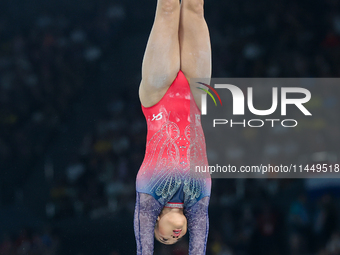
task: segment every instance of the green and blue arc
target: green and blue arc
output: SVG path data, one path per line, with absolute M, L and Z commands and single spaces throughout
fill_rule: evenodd
M 215 93 L 219 100 L 222 107 L 222 102 L 220 97 L 216 90 L 212 87 L 211 86 L 201 82 L 196 82 L 198 83 L 205 86 L 210 89 Z M 215 104 L 216 107 L 217 105 L 216 101 L 213 95 L 207 90 L 203 88 L 197 87 L 197 88 L 202 90 L 206 92 L 213 100 Z

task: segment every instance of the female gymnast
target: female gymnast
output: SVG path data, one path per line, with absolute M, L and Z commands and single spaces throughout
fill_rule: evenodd
M 134 228 L 137 245 L 137 255 L 152 255 L 154 250 L 154 237 L 163 244 L 174 244 L 189 231 L 189 254 L 194 255 L 205 254 L 209 227 L 208 210 L 211 188 L 211 178 L 209 173 L 201 173 L 195 172 L 195 166 L 208 166 L 206 153 L 205 140 L 200 119 L 200 101 L 202 90 L 198 89 L 198 84 L 189 85 L 190 78 L 211 78 L 211 50 L 209 33 L 203 12 L 203 0 L 168 0 L 158 0 L 155 18 L 144 56 L 142 67 L 142 79 L 139 89 L 139 95 L 148 130 L 145 157 L 136 178 L 136 201 L 134 219 Z

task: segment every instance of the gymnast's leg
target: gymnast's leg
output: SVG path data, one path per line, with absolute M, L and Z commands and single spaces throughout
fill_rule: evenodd
M 204 0 L 182 0 L 179 29 L 180 53 L 180 68 L 190 83 L 190 78 L 210 78 L 212 66 L 211 59 L 211 48 L 210 37 L 208 27 L 204 17 Z M 196 86 L 191 84 L 191 89 L 196 102 L 200 102 L 201 93 L 202 91 L 197 89 Z
M 176 77 L 180 68 L 180 56 L 178 32 L 179 27 L 180 7 L 179 0 L 158 0 L 157 5 L 156 13 L 153 26 L 149 38 L 143 60 L 142 69 L 142 79 L 139 91 L 140 99 L 143 106 L 148 107 L 157 103 L 163 96 Z

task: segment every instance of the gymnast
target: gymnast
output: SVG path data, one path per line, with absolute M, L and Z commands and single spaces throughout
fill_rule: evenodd
M 211 178 L 209 173 L 195 173 L 195 166 L 207 166 L 206 146 L 200 118 L 201 97 L 202 91 L 199 84 L 189 84 L 190 78 L 211 78 L 211 49 L 209 31 L 204 17 L 203 6 L 203 0 L 158 0 L 154 22 L 148 41 L 142 64 L 142 78 L 139 89 L 139 95 L 141 106 L 147 122 L 147 142 L 144 160 L 138 172 L 136 180 L 136 201 L 134 217 L 134 228 L 137 247 L 137 255 L 152 255 L 154 251 L 154 238 L 164 244 L 174 244 L 189 231 L 189 255 L 205 255 L 209 227 L 208 208 L 211 190 Z

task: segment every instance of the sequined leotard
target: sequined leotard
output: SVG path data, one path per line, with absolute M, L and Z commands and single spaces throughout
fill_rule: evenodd
M 134 224 L 138 255 L 144 255 L 153 254 L 154 236 L 154 227 L 157 218 L 162 209 L 174 196 L 181 189 L 183 199 L 184 213 L 187 218 L 190 242 L 189 247 L 189 254 L 196 255 L 205 254 L 209 224 L 208 215 L 208 209 L 211 187 L 210 173 L 199 173 L 195 171 L 195 166 L 208 166 L 206 153 L 205 140 L 200 119 L 200 111 L 193 98 L 188 81 L 181 70 L 163 97 L 156 105 L 146 108 L 141 106 L 147 122 L 148 131 L 145 157 L 136 179 L 136 188 L 137 194 Z

